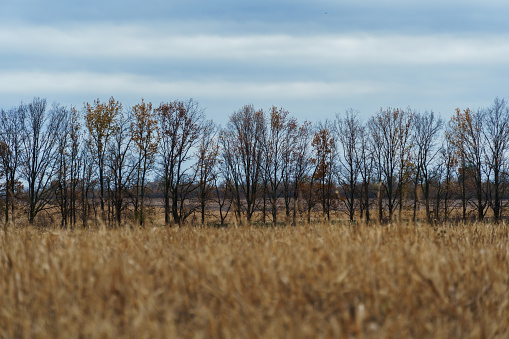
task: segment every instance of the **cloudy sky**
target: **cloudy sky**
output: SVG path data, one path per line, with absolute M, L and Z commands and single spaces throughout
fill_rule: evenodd
M 176 99 L 195 98 L 206 110 L 207 117 L 224 124 L 229 114 L 246 104 L 266 109 L 273 105 L 285 108 L 300 120 L 316 121 L 331 118 L 349 108 L 358 109 L 366 119 L 381 107 L 410 107 L 420 111 L 433 110 L 447 117 L 457 108 L 488 106 L 496 96 L 509 98 L 507 82 L 509 78 L 509 2 L 492 0 L 475 1 L 471 0 L 362 0 L 260 0 L 256 1 L 210 0 L 169 1 L 161 0 L 47 0 L 1 0 L 0 5 L 0 107 L 7 108 L 38 96 L 66 105 L 83 106 L 83 102 L 99 98 L 104 101 L 113 96 L 129 107 L 144 98 L 156 104 Z

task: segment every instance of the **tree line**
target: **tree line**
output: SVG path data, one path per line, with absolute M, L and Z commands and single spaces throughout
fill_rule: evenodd
M 113 98 L 105 102 L 98 100 L 84 104 L 81 109 L 54 104 L 49 108 L 46 99 L 34 98 L 30 103 L 0 110 L 0 150 L 1 210 L 7 224 L 23 214 L 32 225 L 40 215 L 57 218 L 63 228 L 99 221 L 118 226 L 126 220 L 143 226 L 155 204 L 162 208 L 166 225 L 182 224 L 192 216 L 204 223 L 208 218 L 224 225 L 229 218 L 235 222 L 264 222 L 296 224 L 299 219 L 310 221 L 317 213 L 324 219 L 330 219 L 332 213 L 345 213 L 350 221 L 358 219 L 380 222 L 404 218 L 422 218 L 429 222 L 454 218 L 482 220 L 488 215 L 496 221 L 502 220 L 507 205 L 509 126 L 509 108 L 505 100 L 496 98 L 490 106 L 475 110 L 458 108 L 447 123 L 432 111 L 418 112 L 412 109 L 382 108 L 363 123 L 357 110 L 350 109 L 322 123 L 300 122 L 282 108 L 272 107 L 266 111 L 247 105 L 229 115 L 227 124 L 222 127 L 205 118 L 204 110 L 195 100 L 164 102 L 157 107 L 143 100 L 129 109 Z

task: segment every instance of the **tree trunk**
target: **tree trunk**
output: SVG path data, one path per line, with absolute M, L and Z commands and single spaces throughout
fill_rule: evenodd
M 417 187 L 418 189 L 418 184 L 416 181 L 416 183 L 414 186 L 414 198 L 413 211 L 412 222 L 414 222 L 416 221 L 416 217 L 418 201 L 418 192 Z
M 365 203 L 364 201 L 365 209 L 365 218 L 366 222 L 369 222 L 370 220 L 369 201 L 369 184 L 370 183 L 366 182 L 364 184 L 364 195 Z
M 500 197 L 499 193 L 500 191 L 499 172 L 497 168 L 498 167 L 496 164 L 494 174 L 495 175 L 494 186 L 495 193 L 493 211 L 494 209 L 494 219 L 497 224 L 500 220 Z
M 424 193 L 425 198 L 425 202 L 426 218 L 427 223 L 430 223 L 430 207 L 429 188 L 429 182 L 426 178 L 425 183 L 425 188 L 423 193 Z
M 6 189 L 5 208 L 5 224 L 7 224 L 9 220 L 9 181 L 8 183 L 9 173 L 7 169 L 5 174 L 6 180 Z
M 170 205 L 169 188 L 169 184 L 166 179 L 165 183 L 164 194 L 164 205 L 165 221 L 165 225 L 168 226 L 170 225 Z

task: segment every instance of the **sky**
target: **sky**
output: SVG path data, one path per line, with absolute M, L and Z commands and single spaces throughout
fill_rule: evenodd
M 136 0 L 1 0 L 0 5 L 0 108 L 7 108 L 44 96 L 49 101 L 79 108 L 97 98 L 105 102 L 112 96 L 128 107 L 144 99 L 158 105 L 163 102 L 193 98 L 204 108 L 207 118 L 225 125 L 230 114 L 248 104 L 267 110 L 272 106 L 283 107 L 300 120 L 320 121 L 331 119 L 351 108 L 359 111 L 361 119 L 366 120 L 382 108 L 410 108 L 417 111 L 432 110 L 447 119 L 457 107 L 474 109 L 489 106 L 496 97 L 508 98 L 509 60 L 509 2 L 490 0 L 477 1 L 469 0 L 361 0 L 354 1 L 334 0 L 282 0 L 232 1 L 190 0 L 186 1 Z

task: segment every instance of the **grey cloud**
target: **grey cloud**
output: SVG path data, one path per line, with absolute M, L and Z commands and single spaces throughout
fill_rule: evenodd
M 295 1 L 285 0 L 235 1 L 231 0 L 215 1 L 194 0 L 186 1 L 171 1 L 149 0 L 141 2 L 137 0 L 89 1 L 78 1 L 56 0 L 49 1 L 27 0 L 9 0 L 0 4 L 0 17 L 4 20 L 15 20 L 50 25 L 81 22 L 150 23 L 160 23 L 181 25 L 190 30 L 200 30 L 213 27 L 223 35 L 232 30 L 236 33 L 273 32 L 297 34 L 316 33 L 326 33 L 333 34 L 341 32 L 364 31 L 409 32 L 467 32 L 476 33 L 489 31 L 508 32 L 509 28 L 506 24 L 506 15 L 509 5 L 500 1 L 400 1 Z

